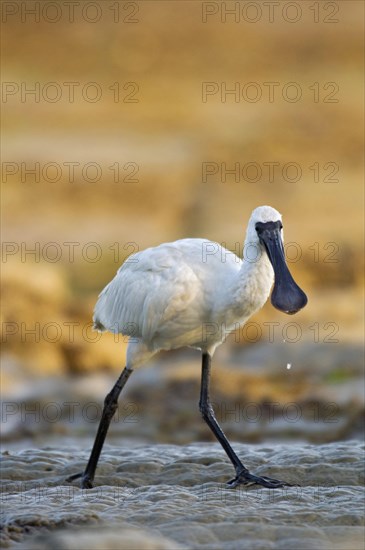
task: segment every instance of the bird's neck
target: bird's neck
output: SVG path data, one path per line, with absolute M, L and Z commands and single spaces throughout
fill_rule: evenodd
M 241 268 L 237 274 L 231 288 L 233 303 L 238 316 L 247 318 L 260 309 L 264 304 L 269 296 L 270 290 L 274 281 L 274 274 L 273 269 L 266 253 L 261 247 L 254 247 L 249 243 L 245 242 L 243 262 Z

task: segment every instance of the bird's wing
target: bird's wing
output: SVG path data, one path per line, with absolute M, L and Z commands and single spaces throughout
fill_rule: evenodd
M 145 342 L 151 342 L 156 335 L 163 333 L 168 333 L 172 336 L 171 331 L 181 330 L 183 324 L 195 324 L 194 315 L 194 310 L 202 312 L 200 308 L 189 308 L 194 301 L 203 299 L 202 283 L 196 275 L 193 268 L 186 261 L 180 251 L 176 248 L 166 245 L 136 253 L 122 265 L 114 279 L 103 290 L 100 295 L 94 311 L 94 323 L 96 328 L 105 328 L 112 332 L 119 332 L 131 336 L 142 337 Z M 189 316 L 180 315 L 185 310 L 189 310 Z

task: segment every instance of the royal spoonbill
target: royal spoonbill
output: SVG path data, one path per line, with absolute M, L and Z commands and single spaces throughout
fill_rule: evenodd
M 115 277 L 100 294 L 94 312 L 94 327 L 98 330 L 124 334 L 131 337 L 128 344 L 126 366 L 112 389 L 105 399 L 102 415 L 90 457 L 84 472 L 70 476 L 67 481 L 81 478 L 81 487 L 92 488 L 96 468 L 111 420 L 117 408 L 117 400 L 134 368 L 140 366 L 160 350 L 169 350 L 187 346 L 199 349 L 202 353 L 201 388 L 199 406 L 202 416 L 223 448 L 234 467 L 236 476 L 229 482 L 229 486 L 257 484 L 269 488 L 288 486 L 287 482 L 251 474 L 235 453 L 215 417 L 209 395 L 209 383 L 212 357 L 217 346 L 221 344 L 229 330 L 233 330 L 242 325 L 265 304 L 274 283 L 271 299 L 273 306 L 288 314 L 294 314 L 306 305 L 307 297 L 293 279 L 285 262 L 282 219 L 278 211 L 268 206 L 260 206 L 253 211 L 248 224 L 242 259 L 212 241 L 188 238 L 150 248 L 137 253 L 120 267 Z

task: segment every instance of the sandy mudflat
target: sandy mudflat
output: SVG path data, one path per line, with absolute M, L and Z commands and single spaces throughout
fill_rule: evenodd
M 364 446 L 357 441 L 314 445 L 293 443 L 259 446 L 236 444 L 235 448 L 253 473 L 277 477 L 292 483 L 299 483 L 300 487 L 272 490 L 252 487 L 227 489 L 224 483 L 233 477 L 233 470 L 218 444 L 206 443 L 183 446 L 169 445 L 151 445 L 122 441 L 119 446 L 106 446 L 95 479 L 96 487 L 88 491 L 79 489 L 78 483 L 66 484 L 65 477 L 82 469 L 89 454 L 74 442 L 60 447 L 4 452 L 2 456 L 3 502 L 3 546 L 26 549 L 135 549 L 141 550 L 185 548 L 198 549 L 214 549 L 347 550 L 363 548 L 363 466 Z

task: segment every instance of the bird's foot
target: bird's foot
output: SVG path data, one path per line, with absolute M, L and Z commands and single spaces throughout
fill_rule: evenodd
M 93 488 L 92 478 L 87 474 L 83 472 L 69 476 L 66 480 L 66 482 L 71 482 L 77 479 L 81 478 L 81 488 L 84 489 L 89 489 Z
M 247 470 L 243 470 L 233 479 L 227 483 L 228 487 L 233 488 L 241 484 L 246 486 L 259 485 L 267 488 L 271 488 L 292 487 L 293 485 L 283 481 L 264 476 L 257 476 L 252 474 Z

